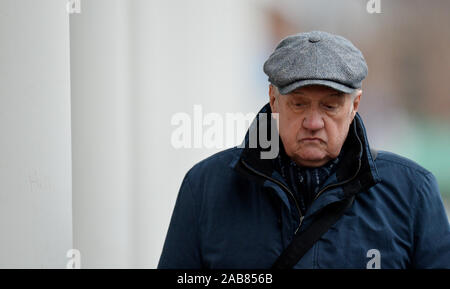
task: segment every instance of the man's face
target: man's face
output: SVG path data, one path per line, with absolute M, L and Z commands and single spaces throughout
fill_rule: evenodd
M 349 131 L 349 127 L 355 115 L 359 105 L 361 91 L 359 91 L 353 99 L 352 95 L 343 93 L 325 86 L 315 85 L 305 86 L 285 95 L 281 95 L 275 87 L 270 85 L 269 90 L 271 111 L 279 114 L 279 132 L 287 155 L 300 165 L 310 167 L 317 167 L 323 165 L 338 156 Z

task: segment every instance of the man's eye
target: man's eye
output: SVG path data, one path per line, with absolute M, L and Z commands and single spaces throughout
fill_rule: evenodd
M 337 106 L 333 105 L 329 105 L 325 104 L 323 105 L 326 109 L 331 110 L 333 110 L 337 108 Z
M 297 107 L 300 107 L 304 105 L 303 103 L 295 103 L 296 108 Z

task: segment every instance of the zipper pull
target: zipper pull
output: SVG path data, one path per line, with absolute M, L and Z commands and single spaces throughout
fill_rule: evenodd
M 300 222 L 297 228 L 294 233 L 294 235 L 296 235 L 302 224 L 304 218 L 303 214 L 300 218 Z

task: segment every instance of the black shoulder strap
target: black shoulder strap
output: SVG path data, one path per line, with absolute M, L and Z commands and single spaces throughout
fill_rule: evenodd
M 322 210 L 311 225 L 304 231 L 295 236 L 293 240 L 278 258 L 271 268 L 273 269 L 291 269 L 296 265 L 303 256 L 324 233 L 328 231 L 331 226 L 341 217 L 346 209 L 351 206 L 355 197 L 353 194 L 351 197 L 344 200 L 329 205 Z

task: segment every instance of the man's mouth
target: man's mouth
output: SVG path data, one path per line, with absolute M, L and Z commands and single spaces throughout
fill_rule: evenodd
M 314 142 L 319 142 L 323 141 L 319 138 L 304 138 L 302 139 L 301 140 L 301 141 Z

